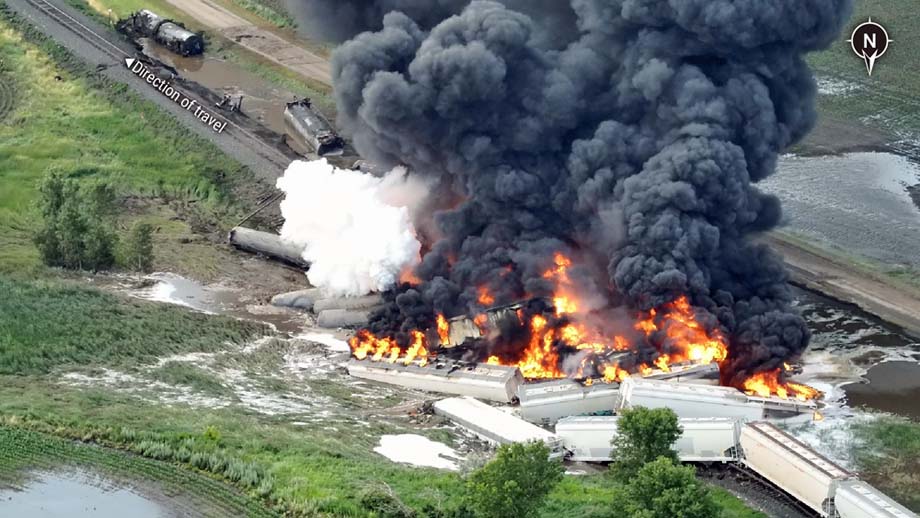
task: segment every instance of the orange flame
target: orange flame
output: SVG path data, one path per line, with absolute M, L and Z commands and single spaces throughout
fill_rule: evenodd
M 478 294 L 479 292 L 478 301 L 481 305 L 488 307 L 493 306 L 495 302 L 494 296 L 489 292 L 488 288 L 483 286 L 478 288 Z
M 774 370 L 755 374 L 744 381 L 742 389 L 749 394 L 764 397 L 770 397 L 774 395 L 784 399 L 794 398 L 803 401 L 815 398 L 820 395 L 820 391 L 806 385 L 796 383 L 787 381 L 782 383 L 780 380 L 782 369 L 776 369 Z
M 486 314 L 479 314 L 472 320 L 477 327 L 482 335 L 484 336 L 487 334 L 488 318 Z
M 361 330 L 348 341 L 352 350 L 354 357 L 360 360 L 370 357 L 373 362 L 385 361 L 389 363 L 397 363 L 402 355 L 402 362 L 407 366 L 417 359 L 422 367 L 428 363 L 429 355 L 425 334 L 420 331 L 412 331 L 412 342 L 404 354 L 401 347 L 391 338 L 379 338 L 366 330 Z
M 438 314 L 436 319 L 437 331 L 440 341 L 441 345 L 448 345 L 450 340 L 449 335 L 449 324 L 445 318 L 443 314 Z
M 400 273 L 399 282 L 402 284 L 408 284 L 412 286 L 417 286 L 422 284 L 422 280 L 417 276 L 411 267 L 407 267 Z

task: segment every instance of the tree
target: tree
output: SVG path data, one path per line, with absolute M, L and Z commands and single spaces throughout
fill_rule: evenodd
M 617 435 L 612 441 L 613 448 L 611 470 L 616 479 L 622 482 L 628 482 L 646 464 L 660 457 L 664 457 L 677 463 L 678 457 L 672 446 L 682 433 L 677 416 L 672 410 L 666 408 L 650 409 L 642 407 L 623 410 L 617 423 Z
M 117 237 L 114 231 L 115 191 L 106 183 L 95 183 L 84 189 L 75 181 L 58 170 L 50 170 L 40 186 L 39 208 L 43 218 L 42 225 L 33 238 L 46 265 L 76 269 L 104 270 L 114 266 Z
M 499 448 L 496 458 L 472 474 L 467 481 L 467 496 L 468 506 L 479 518 L 527 518 L 535 516 L 549 492 L 562 480 L 564 469 L 559 462 L 549 459 L 550 450 L 543 442 L 534 442 L 526 444 L 505 445 Z
M 615 490 L 612 504 L 618 516 L 633 518 L 711 518 L 719 515 L 719 509 L 708 488 L 696 479 L 694 468 L 677 465 L 672 459 L 665 457 L 659 458 L 643 466 L 630 481 Z
M 150 224 L 139 222 L 132 227 L 127 239 L 124 243 L 123 260 L 124 266 L 142 272 L 149 272 L 152 267 L 154 257 L 153 240 L 153 228 Z

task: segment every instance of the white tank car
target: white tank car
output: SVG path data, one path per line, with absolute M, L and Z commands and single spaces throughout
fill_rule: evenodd
M 892 500 L 872 486 L 860 480 L 847 480 L 839 483 L 834 498 L 836 513 L 839 518 L 917 518 L 916 514 Z
M 677 440 L 674 447 L 681 461 L 688 462 L 729 462 L 738 460 L 738 447 L 741 424 L 740 420 L 728 418 L 683 418 L 679 420 L 683 432 L 681 437 Z M 612 448 L 611 441 L 617 433 L 618 416 L 577 416 L 558 420 L 555 430 L 569 456 L 569 460 L 587 462 L 605 462 L 611 460 Z
M 764 422 L 745 423 L 741 428 L 740 445 L 743 452 L 742 463 L 824 517 L 833 516 L 833 501 L 838 484 L 854 477 L 851 473 L 816 452 L 770 423 Z

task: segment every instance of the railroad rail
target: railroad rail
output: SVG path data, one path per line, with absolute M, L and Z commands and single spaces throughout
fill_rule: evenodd
M 130 53 L 114 44 L 106 37 L 85 24 L 48 0 L 24 0 L 28 4 L 64 28 L 114 60 L 121 66 L 125 59 L 135 57 Z M 280 167 L 279 175 L 292 160 L 275 147 L 252 133 L 231 120 L 224 118 L 228 125 L 244 137 L 252 142 L 255 146 L 249 146 L 266 160 Z M 193 95 L 174 84 L 175 89 L 190 98 L 202 101 L 198 96 Z

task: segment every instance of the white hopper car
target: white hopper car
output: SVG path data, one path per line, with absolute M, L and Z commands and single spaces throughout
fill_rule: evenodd
M 770 423 L 764 422 L 746 423 L 741 429 L 740 444 L 743 454 L 742 463 L 755 472 L 762 476 L 799 501 L 823 516 L 833 516 L 833 504 L 835 492 L 839 483 L 848 479 L 855 478 L 853 474 L 824 457 Z
M 441 400 L 434 404 L 435 413 L 448 418 L 483 439 L 494 444 L 501 444 L 524 443 L 536 441 L 543 441 L 550 449 L 550 458 L 563 458 L 562 443 L 556 435 L 544 429 L 527 422 L 509 413 L 503 411 L 470 397 L 458 397 Z
M 788 416 L 807 413 L 811 415 L 816 409 L 815 403 L 774 397 L 768 398 L 749 396 L 732 387 L 714 386 L 691 383 L 676 383 L 631 377 L 624 380 L 620 387 L 617 409 L 641 406 L 649 408 L 671 408 L 679 417 L 688 418 L 724 417 L 757 420 L 773 416 Z
M 860 480 L 847 480 L 839 483 L 834 498 L 836 514 L 840 518 L 916 518 L 916 514 L 897 503 L 870 485 Z
M 684 432 L 674 445 L 680 460 L 687 462 L 729 462 L 738 460 L 738 446 L 741 424 L 740 420 L 727 418 L 684 418 L 679 421 Z M 570 460 L 588 462 L 604 462 L 610 460 L 612 451 L 611 441 L 616 434 L 618 417 L 614 416 L 578 416 L 560 420 L 555 427 L 556 434 L 561 440 Z
M 603 412 L 612 413 L 616 404 L 618 393 L 618 384 L 596 383 L 588 387 L 570 378 L 556 381 L 521 385 L 518 389 L 518 398 L 520 402 L 520 414 L 522 418 L 533 423 L 546 424 L 555 422 L 561 418 L 576 415 L 594 414 Z

